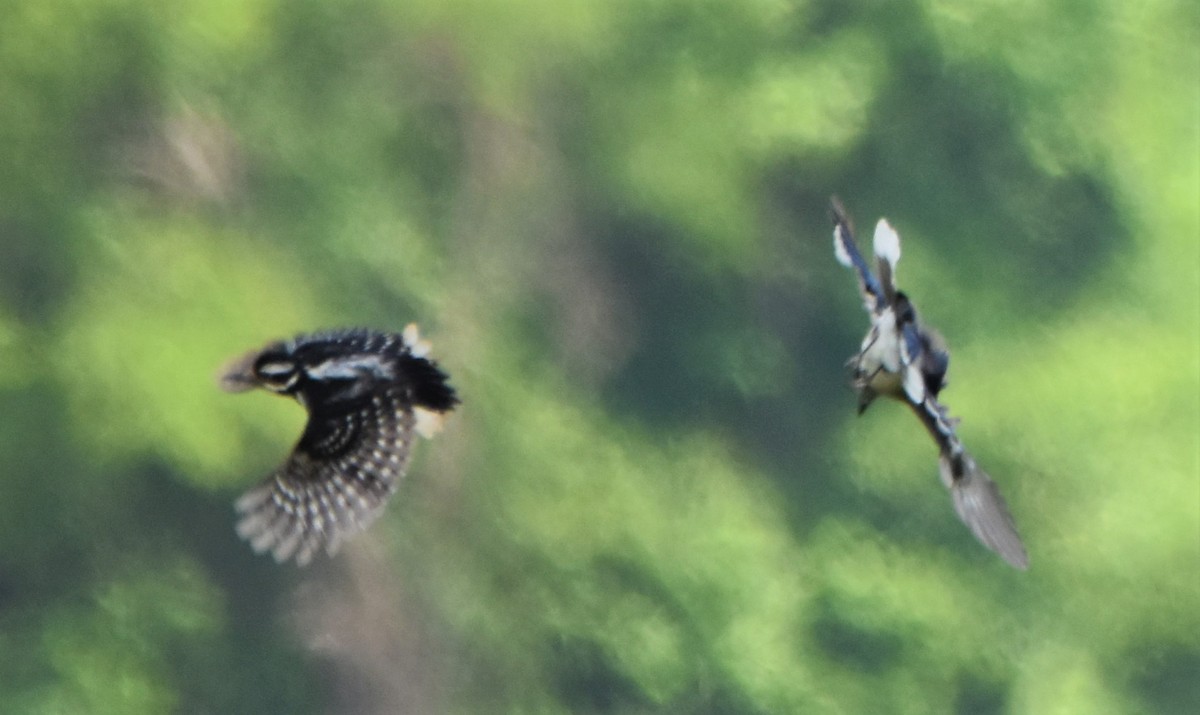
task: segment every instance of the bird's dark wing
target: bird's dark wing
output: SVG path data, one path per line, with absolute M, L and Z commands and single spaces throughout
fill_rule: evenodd
M 949 417 L 946 408 L 928 393 L 921 404 L 909 404 L 932 436 L 939 449 L 939 470 L 942 481 L 951 494 L 956 513 L 980 542 L 1018 570 L 1028 569 L 1028 556 L 1006 504 L 994 482 L 975 462 L 959 440 L 955 428 L 958 421 Z
M 922 354 L 920 362 L 920 368 L 925 381 L 927 392 L 935 398 L 946 385 L 946 375 L 948 371 L 950 356 L 944 340 L 936 330 L 923 326 L 920 329 L 920 338 L 922 346 Z
M 869 265 L 860 252 L 854 238 L 851 223 L 840 201 L 835 198 L 831 200 L 831 214 L 834 227 L 833 234 L 835 255 L 839 263 L 852 269 L 857 276 L 864 307 L 869 314 L 875 315 L 886 307 L 887 301 L 880 283 L 872 273 Z
M 271 551 L 277 561 L 284 562 L 294 557 L 298 565 L 306 565 L 321 547 L 332 554 L 344 538 L 367 527 L 375 519 L 407 470 L 416 421 L 410 400 L 398 386 L 372 394 L 332 412 L 315 409 L 298 444 L 282 467 L 256 488 L 243 495 L 235 505 L 241 517 L 237 526 L 238 534 L 249 541 L 256 552 Z

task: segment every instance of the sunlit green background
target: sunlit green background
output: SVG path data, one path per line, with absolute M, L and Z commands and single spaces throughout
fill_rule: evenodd
M 902 1 L 791 0 L 17 0 L 0 4 L 0 713 L 724 713 L 1200 713 L 1200 4 L 1188 0 Z M 271 339 L 338 324 L 398 329 L 416 319 L 464 400 L 438 440 L 421 444 L 411 473 L 380 522 L 337 555 L 302 571 L 255 555 L 234 535 L 232 501 L 281 461 L 304 423 L 300 407 L 261 392 L 233 397 L 214 386 L 221 362 Z M 905 239 L 900 280 L 955 350 L 946 399 L 969 447 L 1003 487 L 1030 550 L 1032 569 L 1018 573 L 979 546 L 954 516 L 922 427 L 896 404 L 880 404 L 858 419 L 842 366 L 866 327 L 851 275 L 833 260 L 826 204 L 838 193 L 865 231 L 885 214 Z

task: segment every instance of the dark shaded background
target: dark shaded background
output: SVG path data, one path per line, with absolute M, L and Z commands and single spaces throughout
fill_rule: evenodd
M 1187 2 L 815 2 L 684 0 L 139 1 L 4 3 L 0 15 L 0 711 L 7 713 L 1193 713 L 1200 707 L 1200 5 Z M 442 436 L 426 445 L 383 519 L 339 554 L 302 571 L 256 556 L 234 536 L 231 501 L 281 460 L 302 426 L 302 409 L 271 396 L 220 394 L 213 378 L 222 361 L 274 338 L 338 324 L 400 329 L 417 319 L 465 400 Z M 962 437 L 1005 491 L 1032 555 L 1029 573 L 1014 572 L 976 543 L 953 515 L 920 424 L 890 403 L 857 420 L 842 365 L 866 329 L 851 275 L 833 260 L 826 207 L 833 192 L 844 198 L 864 233 L 885 213 L 905 239 L 899 278 L 955 350 L 946 401 L 962 419 Z

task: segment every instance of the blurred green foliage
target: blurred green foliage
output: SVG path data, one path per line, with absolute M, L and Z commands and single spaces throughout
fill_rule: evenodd
M 3 713 L 513 712 L 518 713 L 1189 713 L 1200 710 L 1200 68 L 1200 5 L 1183 1 L 907 2 L 769 0 L 140 2 L 51 0 L 0 5 L 0 695 Z M 299 407 L 265 395 L 226 396 L 213 383 L 221 362 L 274 338 L 337 324 L 398 329 L 419 320 L 465 401 L 439 439 L 422 445 L 411 475 L 381 521 L 337 556 L 302 572 L 256 557 L 233 535 L 230 501 L 281 460 L 304 420 Z M 841 365 L 865 329 L 851 277 L 833 261 L 825 202 L 838 192 L 865 228 L 885 212 L 905 238 L 901 281 L 955 348 L 947 399 L 967 443 L 1005 491 L 1031 551 L 1031 571 L 1017 574 L 977 545 L 953 515 L 920 425 L 890 404 L 857 419 Z

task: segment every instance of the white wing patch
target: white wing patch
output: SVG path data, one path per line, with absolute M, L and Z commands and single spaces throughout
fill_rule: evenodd
M 875 229 L 873 246 L 875 255 L 884 260 L 894 269 L 901 257 L 900 242 L 898 234 L 885 219 L 880 219 Z
M 919 368 L 915 365 L 906 365 L 903 369 L 903 389 L 911 402 L 918 405 L 925 401 L 926 394 L 926 387 L 923 376 Z
M 391 379 L 395 376 L 393 369 L 389 362 L 379 355 L 369 354 L 363 354 L 351 357 L 341 357 L 329 359 L 310 368 L 305 368 L 308 375 L 315 380 L 338 379 L 355 379 L 365 375 L 372 375 L 382 379 Z
M 833 233 L 834 239 L 835 256 L 837 261 L 844 266 L 853 268 L 853 262 L 845 246 L 846 239 L 841 225 L 837 225 L 834 229 Z

